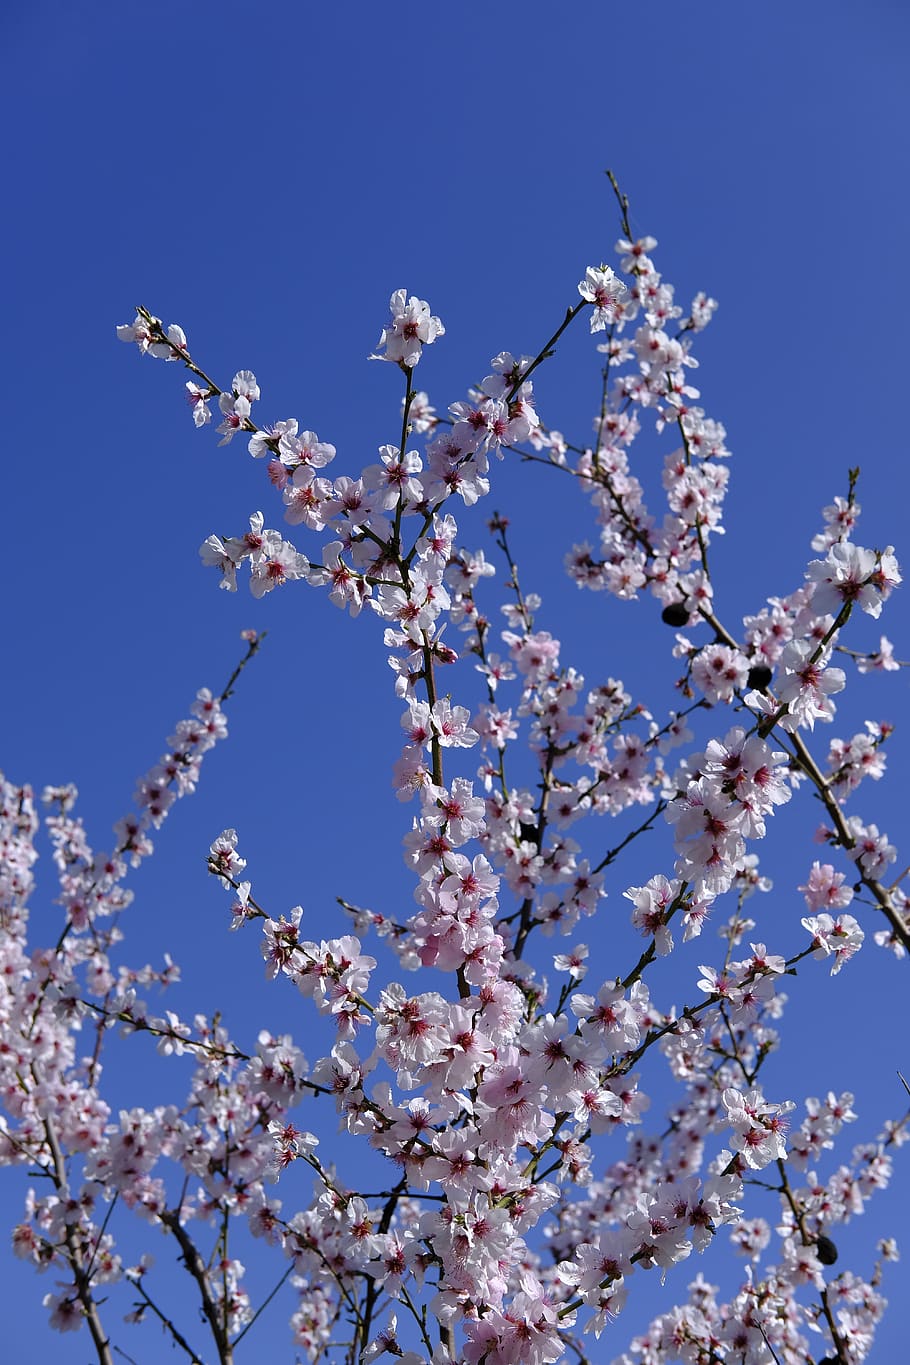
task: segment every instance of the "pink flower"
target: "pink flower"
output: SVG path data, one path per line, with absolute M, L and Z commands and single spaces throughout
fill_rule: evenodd
M 430 314 L 429 304 L 413 296 L 408 298 L 404 289 L 394 291 L 390 299 L 390 321 L 381 334 L 379 346 L 385 348 L 385 353 L 374 355 L 369 358 L 390 361 L 409 369 L 415 367 L 419 361 L 424 345 L 429 345 L 446 332 L 439 318 Z
M 825 912 L 818 915 L 802 918 L 801 923 L 813 936 L 813 956 L 818 960 L 834 955 L 830 975 L 837 974 L 845 963 L 859 951 L 865 936 L 857 921 L 852 915 L 840 914 L 835 918 Z

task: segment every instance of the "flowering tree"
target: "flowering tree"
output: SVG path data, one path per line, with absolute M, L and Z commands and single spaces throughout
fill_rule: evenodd
M 190 1361 L 240 1359 L 261 1313 L 285 1280 L 293 1285 L 292 1341 L 310 1359 L 548 1363 L 617 1349 L 615 1317 L 648 1276 L 676 1276 L 679 1301 L 617 1357 L 622 1363 L 863 1361 L 882 1312 L 881 1263 L 897 1255 L 889 1238 L 865 1274 L 837 1268 L 836 1230 L 886 1184 L 907 1115 L 844 1153 L 841 1129 L 856 1118 L 850 1093 L 798 1098 L 764 1093 L 762 1070 L 778 1043 L 787 990 L 845 967 L 867 939 L 903 957 L 910 943 L 910 915 L 887 835 L 847 806 L 863 779 L 882 775 L 887 724 L 817 748 L 815 722 L 832 722 L 848 673 L 899 668 L 886 636 L 871 654 L 847 643 L 856 612 L 877 617 L 900 576 L 893 553 L 855 544 L 857 470 L 825 513 L 804 581 L 739 623 L 721 620 L 708 556 L 721 522 L 729 469 L 724 428 L 698 405 L 693 348 L 717 305 L 701 293 L 685 311 L 655 267 L 653 237 L 634 239 L 616 182 L 622 223 L 619 270 L 589 266 L 561 323 L 535 357 L 498 354 L 488 376 L 440 416 L 414 380 L 424 349 L 445 335 L 428 304 L 397 289 L 374 358 L 400 371 L 404 392 L 396 436 L 362 472 L 329 477 L 336 448 L 290 418 L 261 427 L 252 416 L 261 389 L 247 369 L 222 389 L 192 356 L 184 331 L 141 309 L 119 337 L 191 373 L 185 387 L 197 428 L 218 408 L 221 445 L 240 437 L 263 466 L 288 523 L 315 533 L 305 553 L 256 512 L 242 535 L 208 537 L 200 554 L 230 592 L 246 569 L 254 598 L 301 579 L 356 617 L 381 619 L 405 736 L 393 773 L 416 909 L 404 914 L 343 903 L 344 931 L 321 941 L 305 937 L 300 911 L 261 904 L 232 829 L 213 840 L 207 865 L 231 897 L 232 928 L 259 928 L 267 976 L 295 986 L 332 1030 L 323 1055 L 311 1065 L 290 1035 L 235 1041 L 227 1021 L 154 1009 L 143 996 L 175 980 L 176 966 L 131 968 L 121 961 L 127 873 L 152 852 L 151 834 L 197 782 L 204 753 L 226 735 L 224 705 L 262 636 L 246 632 L 246 655 L 219 696 L 203 689 L 136 792 L 137 813 L 119 822 L 112 852 L 93 852 L 67 785 L 43 792 L 63 911 L 56 942 L 41 948 L 27 939 L 38 817 L 31 789 L 2 782 L 0 1160 L 28 1173 L 31 1184 L 13 1250 L 56 1279 L 45 1300 L 55 1329 L 88 1328 L 99 1362 L 112 1362 L 129 1330 L 108 1320 L 118 1283 L 133 1322 L 154 1318 Z M 487 520 L 503 575 L 505 631 L 492 625 L 492 561 L 463 540 L 455 517 L 490 493 L 498 459 L 515 454 L 574 482 L 593 508 L 597 539 L 572 546 L 565 564 L 577 586 L 660 604 L 679 676 L 674 706 L 656 719 L 612 676 L 588 685 L 540 623 L 541 598 L 519 578 L 504 515 Z M 763 924 L 749 897 L 771 890 L 753 849 L 781 808 L 811 793 L 822 804 L 824 857 L 806 856 L 803 915 Z M 602 376 L 591 444 L 574 444 L 538 416 L 532 378 L 577 318 L 594 336 Z M 112 1112 L 100 1080 L 103 1050 L 121 1036 L 187 1066 L 174 1104 Z M 192 1283 L 209 1341 L 167 1306 L 149 1256 L 125 1265 L 116 1231 L 130 1212 L 168 1238 Z M 379 1161 L 378 1194 L 329 1158 L 311 1102 L 318 1096 Z M 720 1237 L 747 1265 L 728 1301 L 699 1275 L 685 1288 L 675 1268 Z M 665 440 L 661 513 L 649 512 L 632 449 L 647 426 Z M 641 950 L 619 962 L 599 926 L 607 893 L 628 899 Z M 617 880 L 620 855 L 662 825 L 673 837 L 642 885 Z M 253 1302 L 237 1252 L 252 1236 L 275 1261 L 274 1291 Z M 667 1119 L 648 1125 L 649 1093 L 668 1076 L 674 1096 Z M 396 969 L 384 984 L 364 938 Z M 586 982 L 590 949 L 591 939 L 606 979 Z M 692 945 L 709 923 L 722 947 Z M 618 819 L 616 839 L 604 839 L 602 817 Z

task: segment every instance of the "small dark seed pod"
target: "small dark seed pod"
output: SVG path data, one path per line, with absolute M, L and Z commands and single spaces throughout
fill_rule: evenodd
M 747 685 L 751 688 L 764 692 L 772 680 L 772 670 L 765 665 L 755 665 L 749 671 L 747 679 Z
M 836 1246 L 832 1240 L 823 1234 L 818 1236 L 816 1243 L 816 1251 L 819 1261 L 826 1266 L 832 1265 L 838 1260 L 838 1251 Z
M 689 613 L 682 602 L 675 602 L 667 605 L 661 612 L 661 619 L 667 624 L 673 627 L 680 627 L 686 625 L 689 619 Z

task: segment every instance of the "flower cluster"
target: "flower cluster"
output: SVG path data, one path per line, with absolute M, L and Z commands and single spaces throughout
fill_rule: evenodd
M 866 1359 L 883 1306 L 879 1275 L 837 1270 L 836 1229 L 887 1185 L 906 1117 L 825 1170 L 854 1114 L 850 1094 L 807 1099 L 795 1132 L 795 1103 L 772 1090 L 763 1066 L 779 1045 L 788 985 L 839 972 L 864 945 L 869 904 L 886 925 L 873 939 L 902 953 L 910 944 L 907 897 L 881 879 L 897 855 L 885 832 L 848 808 L 864 775 L 880 777 L 889 725 L 878 721 L 817 759 L 808 747 L 848 682 L 835 650 L 880 673 L 896 663 L 885 637 L 873 655 L 841 643 L 855 608 L 877 618 L 901 576 L 893 553 L 856 546 L 854 484 L 828 508 L 803 582 L 732 626 L 721 621 L 710 560 L 729 480 L 727 434 L 690 382 L 696 340 L 716 308 L 702 293 L 684 310 L 654 264 L 655 238 L 632 239 L 624 207 L 619 269 L 588 266 L 562 328 L 587 312 L 605 372 L 592 443 L 576 444 L 540 420 L 531 377 L 550 355 L 497 354 L 484 380 L 440 412 L 413 384 L 413 368 L 446 330 L 424 301 L 395 290 L 376 358 L 394 363 L 405 384 L 391 442 L 376 434 L 377 458 L 348 474 L 333 474 L 336 447 L 293 417 L 261 427 L 252 415 L 261 387 L 248 369 L 222 390 L 192 358 L 184 331 L 143 310 L 117 334 L 151 356 L 184 364 L 194 425 L 205 428 L 217 402 L 221 445 L 242 434 L 289 526 L 311 537 L 306 553 L 255 513 L 240 536 L 209 535 L 200 555 L 230 591 L 245 566 L 254 598 L 297 580 L 321 590 L 381 640 L 401 721 L 390 762 L 395 799 L 412 807 L 401 845 L 407 894 L 377 887 L 377 910 L 341 904 L 354 921 L 304 935 L 302 906 L 268 911 L 254 892 L 236 830 L 226 828 L 209 846 L 208 870 L 232 896 L 231 928 L 258 925 L 265 978 L 293 986 L 313 1020 L 305 1057 L 292 1036 L 261 1030 L 244 1051 L 222 1019 L 155 1009 L 139 993 L 177 980 L 176 964 L 130 968 L 116 961 L 127 871 L 151 851 L 150 833 L 197 780 L 202 754 L 226 732 L 221 701 L 204 690 L 137 791 L 137 814 L 118 824 L 114 853 L 93 855 L 67 785 L 45 793 L 64 917 L 53 949 L 26 941 L 38 819 L 29 789 L 1 785 L 0 1162 L 36 1168 L 45 1179 L 13 1233 L 15 1254 L 63 1277 L 45 1301 L 55 1329 L 89 1328 L 103 1365 L 111 1358 L 104 1307 L 119 1283 L 133 1295 L 132 1323 L 154 1316 L 178 1346 L 196 1355 L 159 1301 L 150 1262 L 126 1268 L 117 1247 L 116 1219 L 132 1211 L 170 1239 L 191 1279 L 221 1365 L 262 1312 L 237 1251 L 236 1223 L 279 1260 L 278 1280 L 293 1286 L 292 1340 L 314 1362 L 336 1347 L 348 1360 L 542 1365 L 585 1352 L 575 1332 L 604 1334 L 650 1270 L 666 1279 L 721 1238 L 749 1263 L 728 1301 L 701 1276 L 619 1359 L 626 1365 L 689 1361 L 795 1365 L 817 1355 L 816 1333 L 843 1365 Z M 503 515 L 492 516 L 493 555 L 464 540 L 457 520 L 491 491 L 494 464 L 514 452 L 574 480 L 593 506 L 600 544 L 577 543 L 565 561 L 572 580 L 628 602 L 651 596 L 674 631 L 675 704 L 657 717 L 614 676 L 586 681 L 520 577 Z M 745 912 L 773 890 L 753 848 L 802 785 L 822 802 L 830 862 L 814 862 L 801 889 L 809 914 Z M 137 1050 L 153 1038 L 159 1065 L 187 1067 L 181 1102 L 114 1109 L 101 1092 L 101 1048 L 117 1035 Z M 345 1181 L 316 1122 L 293 1111 L 314 1095 L 332 1104 L 342 1131 L 370 1151 L 371 1183 Z M 640 836 L 670 827 L 663 870 L 618 880 L 613 865 Z M 647 426 L 669 444 L 655 481 L 664 510 L 652 514 L 644 462 L 633 472 L 634 444 Z M 609 904 L 610 933 L 576 935 Z M 715 959 L 701 936 L 714 918 L 724 942 Z M 605 852 L 600 830 L 616 817 L 622 832 Z M 558 932 L 572 946 L 544 953 L 539 941 Z M 79 1030 L 95 1031 L 88 1058 L 76 1055 Z M 500 568 L 499 628 L 490 600 Z

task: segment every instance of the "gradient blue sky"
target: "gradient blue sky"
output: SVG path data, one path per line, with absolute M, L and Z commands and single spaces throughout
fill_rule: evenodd
M 722 615 L 731 621 L 798 584 L 823 504 L 846 489 L 846 468 L 861 464 L 862 543 L 906 549 L 906 413 L 908 13 L 903 3 L 649 4 L 426 5 L 174 3 L 33 3 L 1 18 L 7 208 L 2 221 L 8 390 L 2 500 L 9 553 L 0 692 L 0 764 L 13 781 L 78 783 L 83 814 L 100 847 L 200 684 L 220 688 L 238 657 L 243 626 L 268 627 L 271 636 L 230 707 L 231 740 L 206 761 L 200 793 L 176 809 L 139 877 L 126 947 L 133 963 L 172 950 L 187 979 L 175 1009 L 230 1007 L 238 1039 L 264 1026 L 309 1034 L 313 1017 L 285 990 L 264 991 L 254 935 L 226 936 L 226 900 L 205 874 L 205 849 L 221 827 L 237 825 L 260 898 L 276 912 L 302 900 L 315 934 L 341 932 L 334 895 L 367 904 L 411 896 L 398 849 L 410 813 L 389 797 L 388 776 L 401 736 L 378 624 L 352 623 L 304 586 L 262 601 L 220 593 L 196 553 L 209 532 L 239 533 L 258 506 L 279 526 L 280 509 L 240 443 L 219 451 L 211 432 L 196 434 L 182 398 L 183 373 L 139 357 L 113 335 L 139 302 L 185 327 L 195 358 L 225 384 L 239 367 L 257 372 L 263 421 L 292 415 L 338 447 L 337 472 L 356 473 L 395 432 L 400 394 L 393 368 L 367 364 L 396 286 L 427 298 L 448 329 L 417 375 L 442 410 L 504 349 L 534 353 L 561 317 L 587 264 L 609 258 L 619 225 L 602 169 L 612 165 L 631 199 L 634 231 L 659 237 L 658 264 L 686 301 L 702 287 L 722 303 L 698 350 L 704 406 L 727 426 L 733 458 L 726 538 L 714 550 Z M 540 625 L 561 636 L 590 681 L 615 674 L 657 712 L 672 704 L 669 634 L 648 606 L 636 610 L 553 583 L 570 543 L 592 534 L 585 506 L 547 472 L 504 465 L 470 543 L 487 544 L 482 521 L 496 506 L 510 515 L 525 586 L 545 595 Z M 781 1094 L 854 1088 L 859 1142 L 902 1106 L 893 1071 L 906 1068 L 907 968 L 869 950 L 828 991 L 800 991 L 784 1024 L 803 1044 L 775 1073 Z M 583 441 L 597 402 L 596 358 L 581 332 L 538 378 L 543 419 Z M 5 1280 L 16 1309 L 3 1332 L 17 1361 L 88 1359 L 88 1337 L 49 1339 L 39 1298 L 52 1286 L 17 1263 Z M 767 854 L 779 890 L 758 909 L 776 924 L 798 912 L 792 888 L 809 866 L 814 813 L 807 801 Z M 910 1190 L 906 1160 L 889 1198 L 849 1231 L 857 1269 L 867 1264 L 873 1237 L 907 1224 Z M 862 690 L 831 733 L 851 734 L 865 715 L 900 720 L 909 700 L 903 672 Z M 596 1356 L 609 1361 L 643 1321 L 706 1264 L 692 1262 L 663 1294 L 646 1284 Z M 890 1275 L 891 1308 L 872 1365 L 903 1359 L 910 1322 L 905 1263 Z M 894 774 L 855 805 L 900 842 L 907 807 Z M 274 1307 L 250 1347 L 291 1361 L 284 1312 Z M 908 608 L 898 596 L 881 625 L 908 658 Z M 41 942 L 55 934 L 50 866 L 34 911 Z M 22 1180 L 0 1173 L 3 1224 L 17 1216 Z M 610 887 L 618 908 L 622 888 L 660 865 L 648 851 Z M 165 1354 L 151 1331 L 123 1346 L 144 1365 Z M 127 1103 L 150 1102 L 129 1058 L 119 1079 Z M 907 735 L 898 730 L 890 762 L 907 771 Z M 856 642 L 872 647 L 878 628 L 863 621 Z M 618 968 L 601 943 L 604 976 Z

